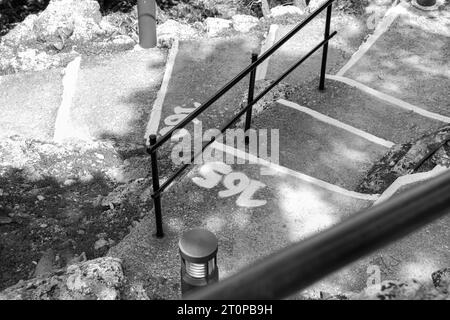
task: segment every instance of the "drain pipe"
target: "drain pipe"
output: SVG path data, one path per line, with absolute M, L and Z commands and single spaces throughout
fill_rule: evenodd
M 138 17 L 139 39 L 139 44 L 141 47 L 146 49 L 155 47 L 157 45 L 156 22 L 156 4 L 155 0 L 138 0 L 137 8 L 138 10 Z

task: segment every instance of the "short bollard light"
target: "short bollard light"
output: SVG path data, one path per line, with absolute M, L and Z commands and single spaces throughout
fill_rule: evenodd
M 195 289 L 203 287 L 209 284 L 217 282 L 219 277 L 219 271 L 217 265 L 218 240 L 214 234 L 207 230 L 201 229 L 194 229 L 184 232 L 179 242 L 179 247 L 181 258 L 181 289 L 183 295 Z

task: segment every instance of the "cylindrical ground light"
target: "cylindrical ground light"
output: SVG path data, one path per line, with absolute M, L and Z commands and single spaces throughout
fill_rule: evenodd
M 207 230 L 201 229 L 194 229 L 184 232 L 179 242 L 179 247 L 181 258 L 181 285 L 182 295 L 207 285 L 218 281 L 219 275 L 219 271 L 217 265 L 218 240 L 214 234 Z
M 155 0 L 138 0 L 137 8 L 138 10 L 138 17 L 139 39 L 139 45 L 143 48 L 152 48 L 157 45 L 156 24 L 156 4 Z

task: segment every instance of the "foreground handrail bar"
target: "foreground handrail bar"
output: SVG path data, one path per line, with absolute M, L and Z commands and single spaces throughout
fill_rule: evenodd
M 148 148 L 148 152 L 150 153 L 157 149 L 165 142 L 170 139 L 174 131 L 185 127 L 190 122 L 215 102 L 246 76 L 260 64 L 276 51 L 280 47 L 291 38 L 300 30 L 304 27 L 319 14 L 325 9 L 331 5 L 335 0 L 329 0 L 308 16 L 305 20 L 300 23 L 258 58 L 255 62 L 251 64 L 235 77 L 226 84 L 210 98 L 180 122 L 164 135 L 157 140 L 156 143 Z
M 206 287 L 187 296 L 186 299 L 277 299 L 286 297 L 305 288 L 332 272 L 398 239 L 440 217 L 450 212 L 450 170 L 441 175 L 396 197 L 357 214 L 337 225 L 302 242 L 290 246 L 256 263 L 252 266 L 221 282 Z
M 230 127 L 245 113 L 255 104 L 261 99 L 271 90 L 277 85 L 286 77 L 291 73 L 314 53 L 338 33 L 336 32 L 331 33 L 327 38 L 323 40 L 300 59 L 295 63 L 286 71 L 278 78 L 274 81 L 260 93 L 249 103 L 243 108 L 226 124 L 220 129 L 221 134 Z M 202 144 L 202 150 L 192 156 L 188 164 L 184 164 L 161 185 L 158 190 L 154 190 L 152 197 L 154 198 L 158 196 L 190 165 L 196 157 L 197 157 L 212 143 L 221 135 L 217 135 L 219 136 L 214 137 L 209 141 Z

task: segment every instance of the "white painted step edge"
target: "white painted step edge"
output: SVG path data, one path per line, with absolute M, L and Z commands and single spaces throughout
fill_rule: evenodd
M 152 134 L 157 134 L 158 129 L 162 112 L 162 109 L 167 92 L 169 83 L 171 78 L 176 57 L 178 53 L 179 47 L 179 43 L 178 39 L 175 39 L 169 51 L 165 71 L 160 89 L 157 94 L 156 100 L 154 101 L 151 112 L 149 121 L 147 124 L 144 139 L 148 145 L 149 141 L 149 136 Z
M 256 156 L 229 146 L 216 142 L 214 142 L 209 146 L 223 152 L 230 154 L 250 162 L 251 163 L 258 164 L 267 167 L 275 173 L 279 173 L 286 174 L 327 190 L 333 192 L 349 197 L 370 201 L 375 201 L 379 198 L 380 194 L 364 194 L 348 190 L 338 186 L 293 170 L 260 158 Z
M 316 111 L 306 107 L 301 106 L 293 102 L 282 99 L 279 99 L 277 102 L 281 104 L 307 114 L 323 122 L 347 131 L 353 134 L 361 137 L 367 140 L 385 147 L 390 148 L 395 145 L 393 142 L 380 138 L 364 131 L 351 126 Z
M 270 48 L 275 43 L 277 30 L 278 30 L 278 25 L 274 24 L 270 26 L 270 28 L 267 37 L 264 42 L 261 49 L 260 56 Z M 270 57 L 268 57 L 256 70 L 256 75 L 255 79 L 256 81 L 260 80 L 264 80 L 267 74 L 267 73 Z
M 374 33 L 368 37 L 368 38 L 359 48 L 352 56 L 348 62 L 340 69 L 336 75 L 342 76 L 354 65 L 361 59 L 372 46 L 389 28 L 396 19 L 405 9 L 404 5 L 401 3 L 397 5 L 395 1 L 393 5 L 390 9 L 388 9 L 383 18 L 378 24 L 375 29 Z
M 401 188 L 410 184 L 428 180 L 437 176 L 450 169 L 439 165 L 438 165 L 432 170 L 427 172 L 423 172 L 419 173 L 402 176 L 396 179 L 382 194 L 373 204 L 373 206 L 381 203 L 389 199 Z
M 382 92 L 378 91 L 350 78 L 334 75 L 328 75 L 327 73 L 326 78 L 328 79 L 338 81 L 354 87 L 364 92 L 374 96 L 379 99 L 383 100 L 391 104 L 409 111 L 411 111 L 421 115 L 425 117 L 440 121 L 446 123 L 450 123 L 450 117 L 445 116 L 440 114 L 434 113 L 413 105 L 400 99 L 396 98 Z
M 81 57 L 80 56 L 69 62 L 64 71 L 64 75 L 62 80 L 63 90 L 62 98 L 61 103 L 57 111 L 54 127 L 53 141 L 58 142 L 62 142 L 64 139 L 72 137 L 74 134 L 74 130 L 70 123 L 70 113 L 74 96 L 75 96 L 76 90 L 81 61 Z

